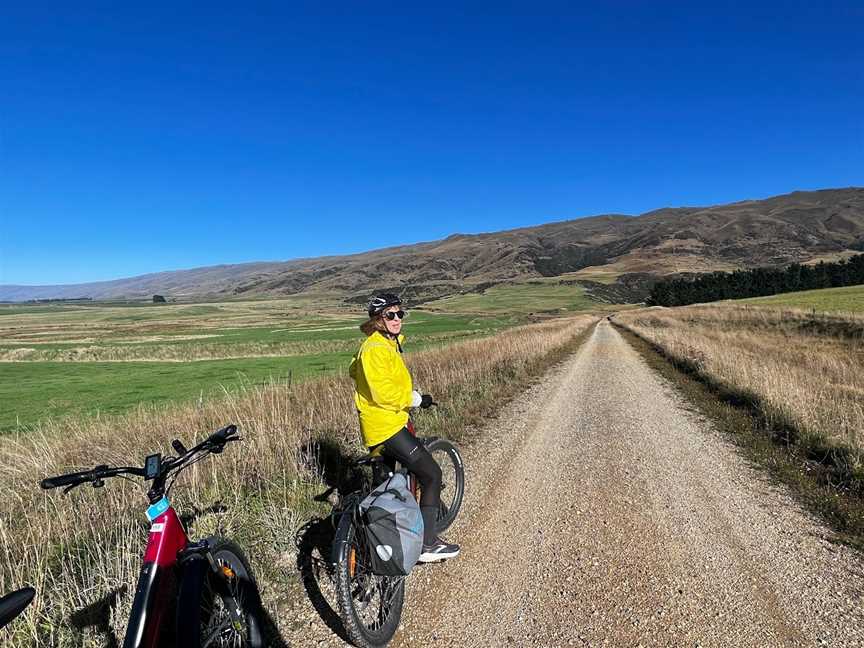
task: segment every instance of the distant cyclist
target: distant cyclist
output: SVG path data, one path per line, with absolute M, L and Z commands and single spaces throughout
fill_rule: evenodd
M 459 546 L 446 542 L 437 536 L 436 525 L 442 482 L 442 474 L 440 468 L 428 451 L 408 430 L 409 408 L 416 407 L 427 408 L 433 404 L 432 396 L 414 391 L 411 376 L 402 358 L 402 345 L 405 338 L 401 334 L 402 322 L 405 312 L 401 309 L 402 301 L 396 294 L 382 293 L 374 297 L 368 304 L 369 320 L 360 327 L 367 336 L 351 363 L 349 372 L 355 383 L 355 400 L 365 445 L 373 450 L 381 446 L 384 454 L 398 461 L 416 476 L 421 486 L 420 506 L 424 522 L 424 546 L 419 562 L 433 562 L 454 557 L 459 554 Z

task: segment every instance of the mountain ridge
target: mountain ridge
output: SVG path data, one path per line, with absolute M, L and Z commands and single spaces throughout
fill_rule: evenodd
M 381 288 L 409 288 L 418 299 L 432 298 L 489 284 L 566 275 L 568 279 L 608 278 L 612 283 L 633 284 L 634 277 L 646 285 L 655 278 L 675 274 L 802 262 L 864 248 L 864 187 L 799 191 L 759 200 L 745 200 L 705 207 L 663 207 L 639 215 L 603 214 L 479 234 L 454 233 L 443 239 L 395 246 L 359 253 L 268 262 L 248 262 L 151 273 L 121 279 L 55 286 L 0 285 L 0 301 L 18 301 L 90 297 L 94 299 L 146 298 L 158 293 L 179 299 L 285 295 L 309 292 L 335 292 L 349 297 Z

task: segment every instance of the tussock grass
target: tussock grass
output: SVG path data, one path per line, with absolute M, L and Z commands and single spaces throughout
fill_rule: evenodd
M 721 304 L 667 309 L 658 308 L 627 312 L 616 316 L 616 322 L 654 345 L 673 361 L 691 371 L 723 392 L 739 399 L 759 412 L 765 424 L 789 444 L 794 444 L 815 460 L 833 464 L 842 487 L 860 490 L 864 481 L 864 330 L 864 317 L 821 314 L 798 310 L 782 310 Z
M 748 458 L 766 470 L 774 479 L 785 484 L 802 503 L 834 530 L 833 540 L 864 551 L 864 497 L 849 488 L 849 480 L 830 459 L 830 454 L 820 453 L 814 458 L 812 452 L 798 444 L 789 444 L 787 435 L 780 431 L 767 427 L 764 417 L 754 404 L 745 402 L 733 392 L 728 392 L 698 374 L 688 365 L 670 359 L 661 349 L 626 328 L 622 328 L 623 335 L 651 367 L 669 380 L 682 395 L 744 451 Z
M 303 383 L 251 387 L 196 406 L 144 407 L 121 417 L 50 420 L 29 431 L 0 439 L 3 460 L 0 470 L 0 591 L 30 583 L 41 593 L 25 616 L 0 634 L 10 645 L 69 646 L 103 646 L 109 631 L 122 639 L 147 530 L 142 510 L 147 506 L 142 489 L 117 478 L 100 491 L 82 487 L 63 499 L 57 490 L 46 494 L 36 486 L 40 478 L 101 463 L 138 465 L 145 455 L 160 450 L 168 455 L 172 437 L 191 443 L 230 421 L 239 424 L 244 441 L 184 472 L 170 498 L 181 513 L 204 509 L 190 524 L 190 535 L 199 536 L 218 531 L 239 541 L 247 551 L 261 583 L 265 604 L 272 612 L 278 600 L 298 585 L 293 534 L 309 517 L 326 511 L 311 498 L 324 490 L 321 465 L 334 448 L 345 456 L 361 452 L 349 378 L 333 376 Z M 474 425 L 575 345 L 597 319 L 590 315 L 512 329 L 489 338 L 471 340 L 407 356 L 417 386 L 434 395 L 443 406 L 418 420 L 421 431 L 465 439 Z M 101 616 L 81 613 L 100 601 L 107 602 Z M 72 627 L 72 622 L 91 625 L 79 631 Z M 217 501 L 226 510 L 214 513 Z

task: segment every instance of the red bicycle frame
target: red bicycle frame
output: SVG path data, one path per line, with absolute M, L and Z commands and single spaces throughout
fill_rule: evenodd
M 176 618 L 170 618 L 177 595 L 179 581 L 177 572 L 178 556 L 188 545 L 188 537 L 175 511 L 164 496 L 160 501 L 148 508 L 147 513 L 151 523 L 150 531 L 128 624 L 123 648 L 155 648 L 160 645 L 160 636 L 165 629 L 173 626 Z

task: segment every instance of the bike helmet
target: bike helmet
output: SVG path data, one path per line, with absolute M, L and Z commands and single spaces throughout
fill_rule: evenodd
M 402 304 L 400 297 L 392 293 L 381 293 L 373 297 L 368 304 L 368 314 L 370 318 L 372 318 L 382 313 L 387 308 L 394 306 L 398 306 Z

